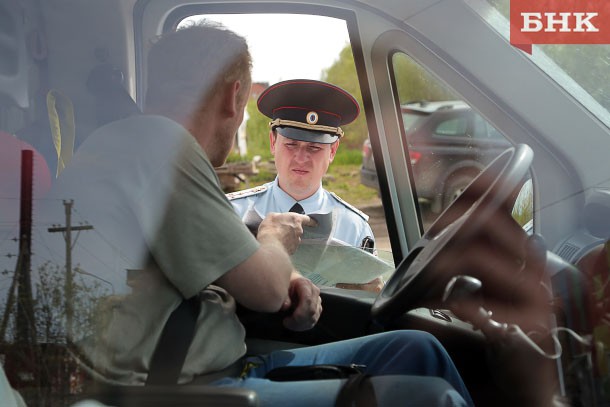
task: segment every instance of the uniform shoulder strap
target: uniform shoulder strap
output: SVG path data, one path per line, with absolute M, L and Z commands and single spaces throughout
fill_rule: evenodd
M 357 208 L 350 204 L 345 201 L 333 192 L 329 192 L 332 197 L 337 201 L 339 202 L 348 209 L 355 213 L 368 222 L 369 216 L 364 213 Z
M 267 191 L 268 187 L 266 185 L 262 185 L 260 186 L 254 187 L 249 189 L 238 191 L 233 192 L 226 194 L 226 196 L 230 201 L 251 196 L 252 196 L 263 193 L 263 192 Z

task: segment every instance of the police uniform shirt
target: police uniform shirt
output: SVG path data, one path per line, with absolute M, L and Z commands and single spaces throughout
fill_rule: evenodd
M 327 191 L 320 186 L 312 196 L 297 202 L 303 207 L 305 214 L 329 213 L 336 209 L 338 213 L 332 238 L 336 239 L 355 247 L 361 247 L 366 239 L 373 239 L 373 234 L 368 222 L 368 216 L 356 208 L 341 199 L 333 193 Z M 274 212 L 281 213 L 288 212 L 297 201 L 281 189 L 277 177 L 274 181 L 255 188 L 226 194 L 240 217 L 245 220 L 246 215 L 252 208 L 263 219 L 267 213 Z

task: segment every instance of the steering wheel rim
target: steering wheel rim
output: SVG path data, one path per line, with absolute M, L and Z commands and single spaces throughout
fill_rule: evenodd
M 533 150 L 523 143 L 506 150 L 497 157 L 466 187 L 461 195 L 445 209 L 410 251 L 407 257 L 402 260 L 373 303 L 371 313 L 373 320 L 381 324 L 389 322 L 408 311 L 422 304 L 424 298 L 442 292 L 444 285 L 429 278 L 425 280 L 425 275 L 432 275 L 431 266 L 451 240 L 458 234 L 462 237 L 475 235 L 490 217 L 510 201 L 528 173 L 533 157 Z M 457 209 L 466 203 L 474 195 L 478 196 L 465 212 Z M 444 276 L 447 280 L 452 276 Z

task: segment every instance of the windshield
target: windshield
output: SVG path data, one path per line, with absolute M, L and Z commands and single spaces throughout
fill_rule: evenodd
M 608 127 L 610 126 L 610 45 L 600 44 L 560 44 L 545 45 L 535 45 L 531 55 L 525 53 L 535 64 L 569 93 Z M 490 25 L 508 39 L 509 33 L 509 0 L 487 0 L 498 12 L 485 16 Z

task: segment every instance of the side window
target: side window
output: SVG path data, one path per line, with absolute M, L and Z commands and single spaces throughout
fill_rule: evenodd
M 331 17 L 299 14 L 212 14 L 191 16 L 180 23 L 187 25 L 202 20 L 222 25 L 246 38 L 252 58 L 252 88 L 242 125 L 236 136 L 235 147 L 225 165 L 216 169 L 224 191 L 229 193 L 272 183 L 277 179 L 289 179 L 287 167 L 278 163 L 287 162 L 286 153 L 276 148 L 273 154 L 270 150 L 270 119 L 258 111 L 257 99 L 270 86 L 282 81 L 294 79 L 309 79 L 327 82 L 349 92 L 358 102 L 361 109 L 357 119 L 341 127 L 345 134 L 327 171 L 312 182 L 339 197 L 351 207 L 354 213 L 363 212 L 367 215 L 370 228 L 347 217 L 332 218 L 333 226 L 327 228 L 333 239 L 318 240 L 317 245 L 311 244 L 310 235 L 304 236 L 302 248 L 292 256 L 298 270 L 317 284 L 330 285 L 337 283 L 366 283 L 374 279 L 367 276 L 357 281 L 352 277 L 337 281 L 342 267 L 347 270 L 356 258 L 365 253 L 360 247 L 370 247 L 369 235 L 373 238 L 377 256 L 373 259 L 388 262 L 393 259 L 381 200 L 374 186 L 370 188 L 357 176 L 363 166 L 363 154 L 366 154 L 366 167 L 371 175 L 371 185 L 377 185 L 360 88 L 346 20 Z M 232 199 L 236 211 L 248 225 L 247 207 Z M 328 214 L 330 204 L 319 208 L 307 207 L 307 213 Z M 333 249 L 324 250 L 320 241 L 338 243 Z M 265 212 L 276 212 L 280 207 L 262 205 Z M 388 265 L 377 264 L 370 267 L 381 270 Z M 278 50 L 281 50 L 281 63 L 278 63 Z M 315 256 L 325 253 L 319 262 Z M 366 268 L 366 258 L 359 266 Z M 319 222 L 328 226 L 329 220 Z M 293 196 L 285 190 L 283 195 Z M 345 260 L 337 263 L 337 257 Z
M 494 127 L 479 115 L 474 113 L 473 118 L 474 138 L 484 139 L 501 140 L 505 137 Z
M 487 139 L 490 135 L 488 131 L 490 127 L 493 128 L 493 127 L 488 125 L 488 124 L 482 117 L 478 115 L 473 115 L 473 134 L 474 138 L 481 139 Z
M 468 122 L 467 117 L 460 117 L 443 121 L 436 126 L 434 133 L 438 135 L 445 136 L 466 136 Z
M 489 138 L 494 139 L 503 139 L 504 137 L 497 129 L 486 122 L 487 132 Z
M 424 229 L 427 230 L 436 218 L 494 158 L 511 145 L 509 141 L 488 122 L 476 112 L 458 95 L 442 83 L 407 55 L 399 52 L 392 57 L 392 67 L 394 71 L 395 85 L 401 109 L 419 117 L 417 128 L 405 128 L 405 133 L 409 142 L 409 155 L 418 159 L 411 159 L 415 191 L 423 218 Z M 513 214 L 521 225 L 528 223 L 532 217 L 531 183 L 524 188 Z M 469 137 L 469 142 L 465 145 L 463 137 Z

